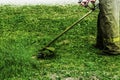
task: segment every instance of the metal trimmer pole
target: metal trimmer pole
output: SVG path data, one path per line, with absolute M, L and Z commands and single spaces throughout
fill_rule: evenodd
M 43 51 L 53 43 L 58 39 L 64 34 L 71 29 L 77 24 L 80 22 L 86 17 L 94 11 L 92 10 L 89 11 L 89 12 L 85 14 L 85 15 L 75 22 L 70 26 L 68 27 L 61 33 L 51 41 L 44 47 L 39 51 Z

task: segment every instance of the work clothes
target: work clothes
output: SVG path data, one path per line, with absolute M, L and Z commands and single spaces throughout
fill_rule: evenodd
M 97 32 L 97 39 L 96 46 L 101 49 L 102 49 L 104 53 L 113 54 L 120 54 L 120 33 L 119 26 L 120 28 L 119 23 L 119 2 L 120 0 L 99 0 L 100 4 L 99 9 L 100 7 L 100 11 L 98 17 Z

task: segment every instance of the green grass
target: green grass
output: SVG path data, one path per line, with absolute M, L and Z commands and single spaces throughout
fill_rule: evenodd
M 85 14 L 88 10 L 77 5 L 55 6 L 51 6 L 38 5 L 34 6 L 22 6 L 18 7 L 14 6 L 0 6 L 0 80 L 63 80 L 67 78 L 73 78 L 73 80 L 77 79 L 84 80 L 98 80 L 96 79 L 103 80 L 120 80 L 120 56 L 107 56 L 97 55 L 100 51 L 92 46 L 96 41 L 96 26 L 98 10 L 93 13 L 88 17 L 84 19 L 81 24 L 79 24 L 63 36 L 58 40 L 52 46 L 56 48 L 56 52 L 55 50 L 57 56 L 51 59 L 42 59 L 38 60 L 31 57 L 34 55 L 38 55 L 37 54 L 42 47 L 43 47 L 51 40 L 57 35 L 63 31 L 66 27 L 70 25 Z M 67 41 L 67 43 L 64 42 Z

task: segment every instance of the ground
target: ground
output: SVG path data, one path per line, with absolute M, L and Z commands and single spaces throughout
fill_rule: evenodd
M 32 57 L 36 55 L 40 52 L 39 51 L 43 47 L 57 35 L 63 31 L 63 30 L 81 17 L 89 11 L 89 9 L 83 8 L 77 5 L 55 6 L 46 6 L 42 5 L 30 6 L 13 6 L 8 5 L 4 6 L 0 6 L 0 80 L 91 80 L 120 80 L 120 56 L 106 56 L 100 55 L 101 51 L 93 47 L 96 41 L 96 26 L 98 10 L 92 13 L 89 17 L 85 18 L 82 22 L 77 25 L 71 30 L 64 35 L 52 45 L 51 46 L 55 48 L 55 52 L 56 56 L 48 59 L 49 58 L 43 59 L 37 59 Z

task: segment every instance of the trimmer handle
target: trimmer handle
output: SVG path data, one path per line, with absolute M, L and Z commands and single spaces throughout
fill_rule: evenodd
M 98 0 L 96 0 L 96 2 L 95 3 L 89 2 L 85 7 L 88 7 L 89 9 L 94 10 L 96 9 L 96 7 L 98 6 Z M 78 3 L 81 4 L 81 3 L 83 0 L 79 0 Z M 96 2 L 97 2 L 97 3 Z

